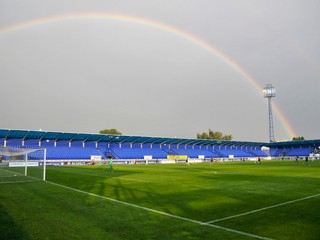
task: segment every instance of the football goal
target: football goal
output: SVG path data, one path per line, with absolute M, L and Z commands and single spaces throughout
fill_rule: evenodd
M 10 147 L 0 146 L 0 183 L 28 182 L 43 180 L 44 182 L 46 179 L 46 149 L 35 149 L 20 147 Z

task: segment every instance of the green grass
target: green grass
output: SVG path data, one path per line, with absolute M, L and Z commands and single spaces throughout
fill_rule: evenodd
M 89 166 L 47 167 L 47 182 L 40 181 L 23 183 L 8 183 L 0 184 L 0 239 L 145 239 L 252 239 L 252 237 L 231 231 L 233 230 L 273 239 L 320 239 L 320 162 L 316 161 L 307 166 L 301 163 L 297 164 L 293 161 L 263 161 L 260 165 L 249 162 L 239 162 L 206 164 L 176 165 L 114 165 L 114 172 L 107 172 L 107 166 Z M 211 225 L 200 224 L 307 197 L 315 195 L 315 197 L 217 222 Z M 41 171 L 41 168 L 29 168 L 30 173 Z M 109 200 L 114 199 L 135 205 L 133 206 Z M 169 216 L 147 210 L 154 210 L 169 214 Z M 180 219 L 173 216 L 185 218 Z

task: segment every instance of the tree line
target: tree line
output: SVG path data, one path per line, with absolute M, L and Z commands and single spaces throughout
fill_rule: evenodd
M 208 132 L 198 133 L 197 134 L 197 139 L 207 139 L 218 140 L 222 140 L 231 141 L 232 139 L 232 135 L 225 135 L 222 133 L 218 131 L 214 131 L 211 129 L 209 129 Z M 116 129 L 112 128 L 113 129 L 104 129 L 99 131 L 100 134 L 109 134 L 118 135 L 122 135 L 122 133 Z
M 211 129 L 209 129 L 208 132 L 198 133 L 197 134 L 197 139 L 203 139 L 220 140 L 231 141 L 232 139 L 232 135 L 226 135 L 218 131 L 214 131 Z
M 118 135 L 122 135 L 122 133 L 116 129 L 112 128 L 113 129 L 104 129 L 99 131 L 100 134 L 109 134 Z

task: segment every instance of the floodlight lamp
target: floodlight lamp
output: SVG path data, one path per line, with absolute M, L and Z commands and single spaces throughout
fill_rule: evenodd
M 273 84 L 267 84 L 265 88 L 264 87 L 263 92 L 264 98 L 268 98 L 275 97 L 275 88 L 271 85 Z

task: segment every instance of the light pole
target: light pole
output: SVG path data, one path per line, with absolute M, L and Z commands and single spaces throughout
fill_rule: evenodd
M 274 97 L 275 97 L 275 88 L 271 85 L 273 84 L 267 84 L 263 91 L 264 98 L 268 98 L 268 102 L 269 118 L 269 138 L 270 142 L 274 142 L 275 140 L 274 135 L 273 118 L 272 111 L 271 98 Z

